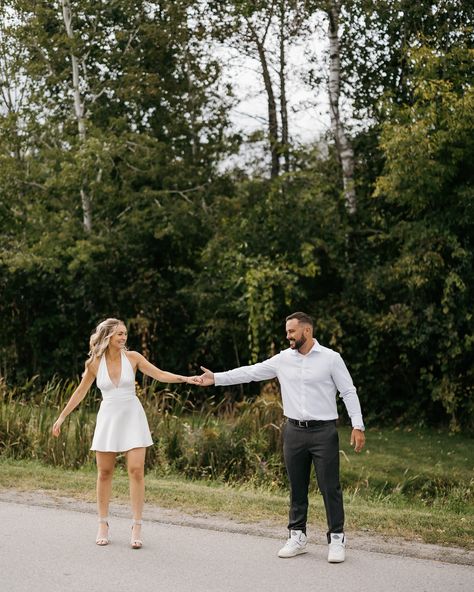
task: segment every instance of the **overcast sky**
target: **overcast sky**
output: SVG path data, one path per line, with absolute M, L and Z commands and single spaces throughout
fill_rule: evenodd
M 290 137 L 297 142 L 310 143 L 318 139 L 329 128 L 328 99 L 325 89 L 312 89 L 302 80 L 310 67 L 308 51 L 318 55 L 320 67 L 326 74 L 326 66 L 323 62 L 326 48 L 324 42 L 315 35 L 305 43 L 291 47 L 288 53 L 287 93 Z M 226 66 L 223 73 L 225 80 L 231 83 L 238 101 L 231 113 L 231 120 L 237 128 L 249 133 L 267 127 L 268 112 L 267 107 L 267 97 L 263 87 L 263 79 L 258 61 L 228 48 L 220 47 L 219 52 Z M 277 102 L 279 95 L 276 72 L 272 72 Z

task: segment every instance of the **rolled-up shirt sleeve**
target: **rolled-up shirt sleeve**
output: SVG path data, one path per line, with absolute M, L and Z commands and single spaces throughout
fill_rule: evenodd
M 332 377 L 334 382 L 345 405 L 353 427 L 364 427 L 362 413 L 359 399 L 356 390 L 349 372 L 340 354 L 335 354 L 332 369 Z
M 278 354 L 260 363 L 252 365 L 239 367 L 229 371 L 214 373 L 215 386 L 225 386 L 252 382 L 255 381 L 269 380 L 277 377 L 278 362 L 280 354 Z

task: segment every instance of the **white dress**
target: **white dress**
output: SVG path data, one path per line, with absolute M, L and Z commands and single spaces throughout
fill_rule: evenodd
M 102 394 L 102 400 L 97 417 L 91 450 L 98 451 L 124 452 L 139 447 L 147 447 L 153 444 L 149 427 L 144 410 L 135 392 L 135 374 L 132 366 L 126 354 L 122 350 L 121 355 L 121 376 L 117 387 L 110 379 L 104 354 L 101 358 L 96 379 L 96 383 Z

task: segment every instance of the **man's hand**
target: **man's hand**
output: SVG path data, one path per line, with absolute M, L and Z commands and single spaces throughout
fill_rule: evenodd
M 351 437 L 350 444 L 352 446 L 354 446 L 354 451 L 356 452 L 360 452 L 364 446 L 365 444 L 365 435 L 363 431 L 356 428 L 354 428 L 351 433 Z
M 203 370 L 203 374 L 200 376 L 201 380 L 201 382 L 200 386 L 209 386 L 214 385 L 215 381 L 214 380 L 214 374 L 212 371 L 201 366 L 201 370 Z

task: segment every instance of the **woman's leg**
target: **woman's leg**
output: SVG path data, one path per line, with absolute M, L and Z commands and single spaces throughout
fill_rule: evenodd
M 102 452 L 96 451 L 96 460 L 98 472 L 97 479 L 97 506 L 99 519 L 104 518 L 108 516 L 112 482 L 116 459 L 116 452 Z M 108 525 L 104 523 L 99 523 L 98 538 L 107 538 L 108 534 Z
M 129 476 L 130 494 L 132 511 L 134 521 L 141 521 L 144 502 L 145 483 L 144 482 L 144 470 L 146 447 L 129 450 L 126 454 L 128 474 Z M 132 539 L 140 539 L 141 525 L 134 523 L 132 531 Z

